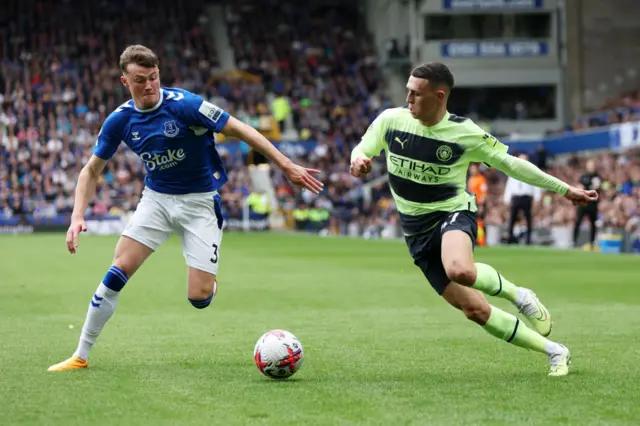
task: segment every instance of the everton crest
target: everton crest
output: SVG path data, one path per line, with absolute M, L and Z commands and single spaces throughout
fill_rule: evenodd
M 175 121 L 176 120 L 172 120 L 164 123 L 164 135 L 172 138 L 178 135 L 179 131 L 179 128 Z

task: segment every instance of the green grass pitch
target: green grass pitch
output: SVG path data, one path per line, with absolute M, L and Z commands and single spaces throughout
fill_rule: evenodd
M 517 284 L 533 288 L 554 316 L 553 338 L 572 349 L 573 371 L 567 378 L 548 378 L 546 357 L 496 340 L 439 299 L 413 264 L 402 241 L 371 241 L 290 235 L 226 233 L 220 250 L 219 295 L 210 308 L 196 311 L 186 298 L 186 269 L 178 240 L 173 238 L 157 251 L 124 288 L 117 310 L 92 351 L 89 369 L 67 373 L 47 373 L 46 368 L 73 353 L 91 295 L 109 267 L 116 237 L 82 236 L 78 255 L 67 254 L 63 235 L 0 236 L 0 425 L 72 425 L 250 425 L 254 424 L 301 425 L 387 425 L 640 424 L 640 257 L 523 248 L 478 250 L 477 259 L 492 265 Z M 303 367 L 290 381 L 276 382 L 261 375 L 253 363 L 252 350 L 259 336 L 273 327 L 291 330 L 301 341 L 306 352 Z M 515 313 L 505 301 L 492 299 L 496 305 Z

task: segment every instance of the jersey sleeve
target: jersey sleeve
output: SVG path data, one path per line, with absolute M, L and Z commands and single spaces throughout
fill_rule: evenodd
M 504 155 L 508 155 L 508 146 L 502 143 L 489 133 L 484 131 L 478 127 L 477 129 L 470 129 L 469 134 L 463 138 L 465 144 L 471 153 L 472 161 L 482 162 L 489 167 L 497 167 L 493 164 L 497 158 L 499 158 Z
M 123 134 L 121 120 L 121 116 L 122 112 L 114 111 L 107 118 L 104 122 L 98 135 L 97 141 L 93 152 L 96 156 L 104 160 L 109 160 L 116 152 L 123 138 Z
M 189 121 L 194 125 L 202 126 L 215 133 L 220 133 L 225 126 L 230 116 L 228 113 L 221 108 L 205 100 L 201 96 L 190 93 L 184 95 L 183 111 Z
M 362 157 L 371 158 L 377 156 L 386 147 L 385 134 L 387 126 L 386 122 L 387 120 L 387 115 L 384 111 L 372 122 L 359 143 L 353 150 L 351 156 L 352 161 L 358 157 Z
M 503 172 L 508 176 L 528 184 L 565 195 L 569 187 L 568 184 L 542 171 L 536 166 L 528 161 L 512 156 L 507 153 L 508 147 L 500 142 L 494 137 L 488 133 L 482 131 L 476 135 L 472 133 L 464 138 L 465 144 L 471 152 L 472 161 L 477 161 L 482 162 Z

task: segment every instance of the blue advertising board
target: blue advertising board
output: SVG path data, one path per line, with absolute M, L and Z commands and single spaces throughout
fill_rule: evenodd
M 543 0 L 443 0 L 443 8 L 447 10 L 463 11 L 470 10 L 524 10 L 541 9 L 544 7 Z
M 543 57 L 549 55 L 549 44 L 544 41 L 484 41 L 480 42 L 441 42 L 441 54 L 444 57 L 457 58 L 512 58 Z

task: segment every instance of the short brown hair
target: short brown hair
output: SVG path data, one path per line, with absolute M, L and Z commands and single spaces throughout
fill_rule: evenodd
M 414 77 L 428 80 L 430 85 L 436 86 L 446 86 L 449 91 L 454 87 L 454 78 L 450 70 L 445 64 L 437 62 L 432 62 L 427 64 L 423 64 L 413 69 L 411 75 Z
M 127 66 L 130 64 L 135 64 L 147 68 L 153 68 L 159 65 L 159 60 L 156 54 L 150 49 L 141 45 L 131 45 L 126 48 L 121 55 L 119 65 L 123 73 L 127 71 Z

